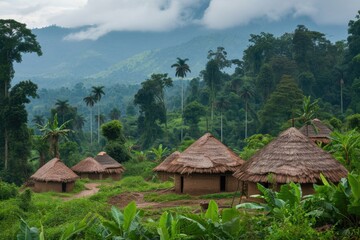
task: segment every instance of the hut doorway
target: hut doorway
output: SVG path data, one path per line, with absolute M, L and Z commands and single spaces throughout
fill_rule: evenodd
M 220 176 L 220 191 L 222 192 L 226 191 L 226 176 Z
M 66 192 L 66 183 L 63 182 L 62 185 L 62 192 Z
M 185 177 L 181 176 L 180 181 L 180 192 L 183 193 L 184 187 L 184 178 Z

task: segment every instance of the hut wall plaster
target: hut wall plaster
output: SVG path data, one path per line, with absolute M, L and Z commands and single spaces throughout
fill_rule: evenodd
M 122 175 L 121 173 L 104 173 L 102 177 L 102 179 L 112 178 L 114 180 L 120 180 Z
M 172 181 L 174 178 L 174 174 L 169 173 L 165 172 L 157 172 L 158 179 L 163 182 L 168 181 Z
M 210 174 L 199 174 L 183 175 L 175 174 L 175 192 L 180 193 L 199 194 L 203 194 L 216 193 L 221 192 L 221 176 L 224 176 L 226 178 L 223 192 L 229 192 L 236 191 L 238 182 L 237 179 L 230 175 Z M 183 190 L 181 193 L 181 183 L 183 181 Z M 183 180 L 180 179 L 183 178 Z
M 34 187 L 34 191 L 37 192 L 44 192 L 51 191 L 58 192 L 62 192 L 63 183 L 61 182 L 51 182 L 33 181 L 35 182 Z M 63 184 L 66 184 L 66 192 L 70 192 L 73 190 L 74 186 L 74 182 L 68 182 Z
M 88 178 L 94 180 L 99 180 L 103 179 L 103 174 L 101 173 L 77 173 L 78 176 L 83 179 L 84 178 Z

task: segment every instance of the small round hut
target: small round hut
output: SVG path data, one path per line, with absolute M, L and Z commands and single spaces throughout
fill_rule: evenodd
M 327 144 L 331 141 L 330 136 L 332 132 L 332 130 L 326 125 L 321 121 L 318 119 L 313 119 L 312 122 L 313 125 L 305 125 L 300 128 L 299 131 L 306 136 L 312 140 L 313 142 L 322 144 L 326 145 Z
M 162 171 L 174 175 L 175 185 L 175 191 L 178 193 L 203 194 L 220 192 L 225 191 L 236 191 L 238 187 L 238 181 L 232 175 L 236 170 L 240 166 L 245 162 L 218 140 L 211 134 L 207 133 L 196 141 L 183 152 L 179 154 L 172 161 L 168 161 L 162 168 Z
M 348 172 L 342 165 L 327 152 L 320 148 L 313 142 L 298 130 L 292 127 L 283 132 L 266 146 L 260 150 L 237 170 L 234 175 L 239 180 L 244 182 L 247 186 L 247 196 L 259 193 L 256 184 L 260 183 L 267 187 L 275 184 L 277 186 L 271 186 L 278 189 L 280 185 L 291 182 L 300 183 L 302 188 L 303 194 L 309 194 L 313 192 L 313 183 L 321 184 L 320 172 L 331 182 L 339 182 L 341 178 L 346 177 Z
M 36 171 L 30 178 L 30 179 L 34 180 L 34 191 L 37 192 L 53 191 L 60 192 L 71 192 L 73 189 L 75 181 L 78 177 L 75 173 L 57 158 L 54 158 L 48 162 Z
M 87 157 L 81 161 L 71 168 L 80 178 L 99 179 L 103 179 L 103 174 L 106 174 L 106 171 L 104 167 L 97 161 L 93 158 L 91 157 Z
M 161 163 L 156 167 L 152 170 L 157 173 L 158 178 L 162 181 L 168 181 L 172 179 L 170 178 L 174 178 L 174 173 L 171 173 L 167 172 L 168 165 L 175 159 L 178 157 L 179 157 L 180 153 L 179 151 L 176 151 L 171 154 Z
M 121 177 L 123 172 L 125 171 L 125 168 L 119 163 L 111 157 L 105 152 L 100 152 L 94 159 L 99 163 L 102 165 L 105 170 L 105 173 L 103 173 L 102 178 L 105 179 L 110 177 L 114 180 L 120 180 Z

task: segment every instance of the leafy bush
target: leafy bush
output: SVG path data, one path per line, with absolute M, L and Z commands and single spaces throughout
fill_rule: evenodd
M 126 169 L 123 176 L 125 177 L 130 176 L 140 176 L 144 178 L 145 179 L 149 179 L 153 178 L 154 174 L 155 173 L 151 170 L 158 164 L 156 162 L 148 161 L 136 162 L 136 160 L 132 160 L 134 159 L 131 160 L 123 164 Z
M 17 196 L 18 192 L 17 188 L 15 184 L 11 184 L 1 181 L 0 182 L 0 200 L 4 200 L 15 197 Z
M 19 202 L 19 206 L 22 210 L 27 211 L 28 211 L 32 203 L 31 201 L 32 197 L 32 193 L 30 189 L 25 189 L 18 197 Z

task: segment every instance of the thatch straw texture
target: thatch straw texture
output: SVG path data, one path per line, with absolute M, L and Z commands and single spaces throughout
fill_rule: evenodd
M 105 152 L 100 152 L 95 158 L 95 160 L 101 164 L 105 169 L 106 172 L 109 173 L 120 173 L 124 172 L 125 168 L 119 163 L 111 157 Z
M 196 141 L 177 157 L 170 162 L 165 164 L 164 171 L 171 173 L 187 174 L 198 173 L 220 173 L 235 172 L 238 167 L 245 162 L 240 158 L 228 148 L 219 141 L 213 136 L 211 134 L 207 133 Z
M 313 119 L 312 122 L 316 128 L 317 132 L 315 130 L 313 126 L 311 125 L 305 125 L 299 129 L 300 132 L 311 139 L 315 141 L 317 141 L 322 142 L 326 144 L 330 142 L 330 135 L 332 131 L 331 129 L 318 119 Z
M 54 158 L 48 162 L 35 172 L 30 178 L 37 181 L 54 182 L 70 182 L 74 181 L 78 178 L 80 178 L 75 173 L 57 158 Z
M 175 159 L 178 157 L 179 157 L 180 153 L 179 151 L 176 151 L 174 152 L 170 155 L 161 163 L 156 167 L 153 170 L 153 171 L 158 172 L 166 172 L 168 168 L 170 163 Z
M 253 182 L 269 182 L 269 173 L 274 181 L 278 183 L 287 183 L 292 181 L 299 183 L 315 183 L 320 181 L 320 172 L 331 182 L 339 182 L 341 178 L 346 177 L 348 172 L 344 167 L 327 152 L 320 148 L 308 138 L 295 128 L 290 128 L 279 135 L 279 136 L 258 152 L 237 170 L 234 175 L 238 180 Z
M 93 158 L 91 157 L 87 157 L 71 168 L 74 172 L 81 173 L 101 173 L 105 172 L 105 168 L 98 162 Z

